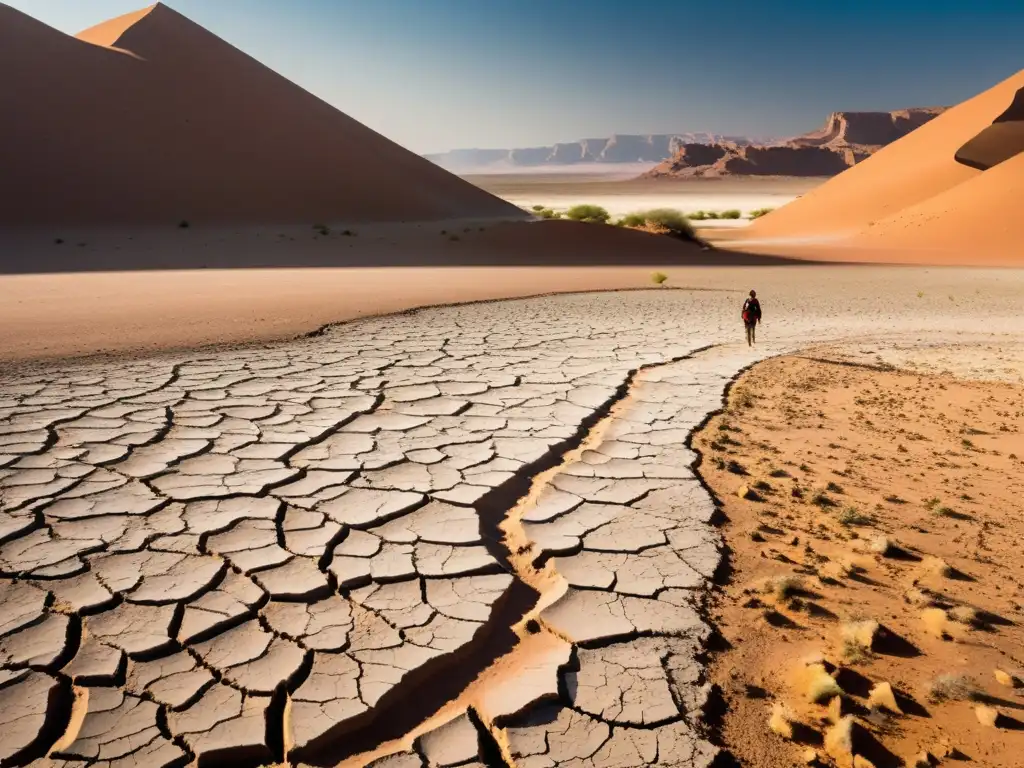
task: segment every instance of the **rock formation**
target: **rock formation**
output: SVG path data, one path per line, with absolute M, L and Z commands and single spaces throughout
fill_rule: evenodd
M 549 146 L 509 149 L 458 149 L 442 153 L 424 155 L 427 159 L 449 170 L 465 172 L 476 170 L 509 168 L 509 169 L 594 163 L 633 163 L 642 162 L 657 163 L 671 157 L 682 147 L 693 144 L 706 145 L 727 142 L 741 146 L 755 141 L 747 138 L 699 132 L 691 133 L 646 135 L 617 134 L 607 138 L 591 138 Z
M 644 175 L 653 178 L 717 177 L 739 175 L 805 176 L 833 176 L 868 157 L 882 147 L 893 142 L 929 121 L 945 109 L 939 107 L 910 109 L 891 112 L 833 112 L 819 130 L 788 139 L 764 144 L 725 142 L 680 144 L 670 159 L 664 161 Z

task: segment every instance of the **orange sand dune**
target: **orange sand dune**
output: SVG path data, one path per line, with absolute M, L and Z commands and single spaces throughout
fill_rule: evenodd
M 1019 154 L 962 183 L 884 219 L 876 221 L 854 239 L 868 247 L 876 242 L 890 248 L 957 249 L 969 259 L 978 252 L 985 253 L 1004 250 L 1017 257 L 1017 265 L 1024 265 L 1024 226 L 1021 219 L 1021 205 L 1024 200 L 1024 154 Z
M 285 224 L 348 221 L 436 220 L 457 217 L 522 217 L 520 210 L 470 185 L 368 129 L 164 5 L 117 18 L 72 38 L 0 3 L 0 90 L 7 119 L 0 120 L 0 227 L 161 225 L 227 223 Z
M 762 218 L 748 229 L 745 237 L 751 239 L 837 235 L 853 235 L 869 227 L 872 223 L 886 219 L 986 173 L 957 162 L 954 155 L 967 142 L 983 130 L 1012 103 L 1015 94 L 1024 84 L 1023 70 L 996 86 L 950 109 L 911 133 L 799 199 Z M 1024 229 L 1010 233 L 1019 252 L 1024 252 Z M 970 236 L 966 231 L 961 242 L 970 242 Z M 985 195 L 998 196 L 999 192 L 994 189 Z M 985 220 L 995 223 L 995 216 Z

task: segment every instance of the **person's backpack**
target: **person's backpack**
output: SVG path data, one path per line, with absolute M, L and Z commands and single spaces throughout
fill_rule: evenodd
M 745 323 L 749 324 L 755 319 L 754 314 L 751 307 L 751 303 L 749 299 L 744 302 L 742 313 L 742 319 Z

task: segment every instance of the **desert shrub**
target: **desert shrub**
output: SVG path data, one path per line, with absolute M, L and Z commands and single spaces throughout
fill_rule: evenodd
M 656 272 L 651 275 L 652 282 L 658 285 L 662 285 L 668 280 L 668 276 L 665 274 L 660 272 Z
M 661 208 L 647 211 L 637 214 L 644 217 L 645 222 L 652 223 L 663 227 L 669 230 L 674 234 L 686 237 L 692 237 L 693 233 L 693 229 L 685 215 L 674 209 Z
M 766 208 L 761 208 L 750 211 L 749 216 L 750 219 L 756 219 L 761 217 L 769 213 L 775 209 L 768 207 L 764 207 Z
M 721 218 L 726 219 L 737 219 L 741 218 L 741 211 L 735 209 L 732 209 L 721 212 Z
M 646 219 L 642 213 L 632 213 L 624 216 L 616 222 L 616 226 L 634 228 L 644 227 Z
M 709 218 L 707 213 L 701 210 L 689 213 L 686 217 L 691 220 L 704 220 Z
M 710 211 L 705 214 L 707 219 L 712 220 L 716 220 L 721 218 L 719 213 L 714 211 Z
M 557 212 L 552 209 L 548 208 L 542 208 L 534 213 L 534 214 L 544 219 L 558 219 L 562 218 L 561 213 Z
M 839 523 L 845 526 L 855 526 L 866 525 L 870 523 L 871 519 L 861 513 L 854 507 L 851 506 L 844 509 L 837 514 L 837 518 Z
M 566 213 L 566 216 L 572 220 L 590 223 L 607 223 L 610 217 L 608 211 L 604 208 L 600 206 L 588 204 L 582 204 L 571 207 Z
M 545 210 L 545 206 L 544 206 L 540 204 L 536 204 L 532 206 L 531 205 L 531 210 L 538 212 Z

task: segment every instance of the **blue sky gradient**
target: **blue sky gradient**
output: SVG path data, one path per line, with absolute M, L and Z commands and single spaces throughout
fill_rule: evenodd
M 882 110 L 955 103 L 987 88 L 1024 67 L 1024 0 L 823 0 L 692 2 L 685 0 L 283 0 L 171 0 L 167 4 L 369 126 L 415 151 L 428 152 L 460 147 L 523 147 L 621 133 L 663 133 L 705 130 L 728 134 L 787 135 L 812 130 L 833 110 Z M 138 0 L 1 0 L 65 32 L 74 33 L 103 20 L 141 7 Z

